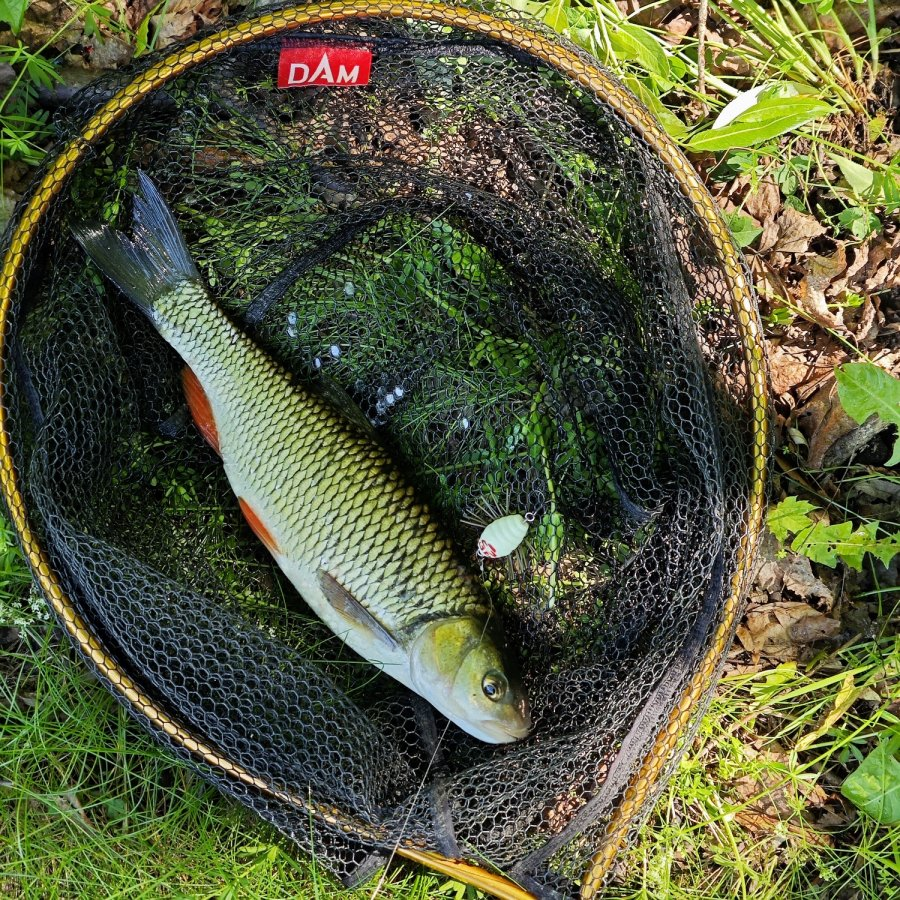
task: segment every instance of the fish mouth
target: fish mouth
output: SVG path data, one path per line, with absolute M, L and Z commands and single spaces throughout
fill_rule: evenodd
M 528 736 L 532 727 L 530 713 L 525 702 L 523 701 L 517 707 L 518 721 L 508 721 L 502 722 L 495 719 L 483 720 L 477 724 L 481 739 L 494 743 L 508 743 L 520 740 Z
M 479 726 L 480 735 L 475 735 L 484 740 L 493 743 L 510 743 L 522 739 L 528 735 L 531 729 L 530 722 L 522 724 L 506 725 L 495 722 L 481 722 Z

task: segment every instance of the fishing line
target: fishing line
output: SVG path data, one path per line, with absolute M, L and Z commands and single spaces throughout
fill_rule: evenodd
M 395 843 L 385 863 L 379 880 L 370 896 L 370 900 L 375 900 L 386 879 L 389 868 L 396 855 L 413 811 L 433 765 L 438 755 L 439 751 L 450 725 L 450 721 L 448 719 L 436 743 L 416 790 L 409 804 L 408 810 Z

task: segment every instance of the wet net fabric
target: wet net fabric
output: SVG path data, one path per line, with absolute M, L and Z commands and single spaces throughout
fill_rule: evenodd
M 400 841 L 498 867 L 545 896 L 573 894 L 604 827 L 709 643 L 730 593 L 747 514 L 751 437 L 747 364 L 714 245 L 673 177 L 618 115 L 537 58 L 497 41 L 417 21 L 368 19 L 322 25 L 290 37 L 291 45 L 368 46 L 373 52 L 371 83 L 364 87 L 276 89 L 281 37 L 261 39 L 191 69 L 148 94 L 77 166 L 31 245 L 8 328 L 6 399 L 13 450 L 30 517 L 67 592 L 92 631 L 152 701 L 228 760 L 275 790 L 269 793 L 206 763 L 148 721 L 161 740 L 348 880 L 362 876 Z M 300 380 L 338 386 L 363 411 L 486 584 L 532 703 L 534 730 L 522 743 L 494 747 L 471 738 L 354 654 L 318 622 L 245 524 L 218 460 L 188 419 L 177 359 L 147 321 L 89 265 L 67 229 L 75 217 L 100 219 L 128 231 L 136 170 L 146 170 L 172 207 L 202 276 L 225 311 Z M 513 557 L 479 562 L 474 553 L 479 532 L 493 519 L 512 512 L 534 517 L 527 540 Z M 135 68 L 85 88 L 59 122 L 61 145 L 137 73 Z

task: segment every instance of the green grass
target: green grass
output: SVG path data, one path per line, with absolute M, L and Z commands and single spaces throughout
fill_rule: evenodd
M 370 897 L 373 886 L 346 892 L 312 860 L 298 852 L 274 830 L 216 792 L 182 764 L 172 761 L 73 657 L 72 652 L 48 631 L 29 634 L 29 646 L 0 656 L 0 896 L 44 898 L 191 897 L 203 898 Z M 435 896 L 442 881 L 429 874 L 398 872 L 385 881 L 381 896 L 409 898 Z

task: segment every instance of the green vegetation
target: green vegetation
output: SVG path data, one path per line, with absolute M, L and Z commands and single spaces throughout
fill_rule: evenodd
M 900 640 L 895 636 L 862 641 L 804 666 L 789 662 L 769 670 L 724 679 L 701 726 L 692 750 L 682 761 L 637 844 L 622 856 L 610 897 L 625 900 L 741 897 L 768 900 L 856 897 L 860 900 L 895 900 L 900 894 L 900 826 L 895 818 L 900 791 L 900 765 L 892 756 L 900 739 L 897 701 L 900 697 Z M 843 793 L 862 810 L 857 816 L 835 797 L 843 783 Z
M 883 219 L 900 209 L 900 161 L 889 153 L 887 108 L 871 102 L 877 84 L 890 81 L 882 46 L 892 34 L 876 26 L 876 0 L 854 0 L 849 8 L 861 25 L 861 37 L 851 36 L 839 17 L 830 15 L 833 3 L 784 0 L 731 0 L 727 4 L 709 0 L 709 13 L 732 38 L 707 37 L 701 58 L 699 35 L 680 37 L 676 44 L 663 29 L 637 25 L 614 0 L 554 0 L 544 3 L 516 0 L 511 4 L 532 13 L 592 52 L 647 104 L 673 138 L 695 155 L 716 154 L 712 160 L 698 160 L 717 181 L 747 173 L 755 183 L 770 176 L 780 184 L 787 200 L 860 239 L 880 230 Z M 644 14 L 657 4 L 641 4 Z
M 0 895 L 10 898 L 203 898 L 225 900 L 244 898 L 329 898 L 338 895 L 341 886 L 275 832 L 172 760 L 84 669 L 50 632 L 31 631 L 14 650 L 0 650 Z M 399 872 L 387 881 L 379 896 L 404 900 L 439 896 L 442 880 L 432 875 Z M 341 895 L 360 900 L 371 897 L 373 884 Z

